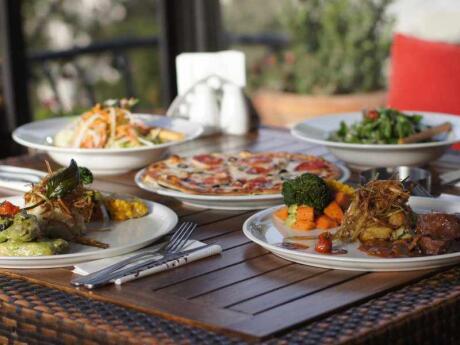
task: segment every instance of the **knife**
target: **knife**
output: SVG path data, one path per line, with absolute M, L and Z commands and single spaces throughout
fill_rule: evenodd
M 143 261 L 139 263 L 111 273 L 105 276 L 86 283 L 83 285 L 88 289 L 94 289 L 105 285 L 118 278 L 124 277 L 124 276 L 138 273 L 144 270 L 149 269 L 160 266 L 166 263 L 180 259 L 187 256 L 192 253 L 203 249 L 214 245 L 212 244 L 208 244 L 199 247 L 175 253 L 168 254 L 161 258 L 153 258 Z

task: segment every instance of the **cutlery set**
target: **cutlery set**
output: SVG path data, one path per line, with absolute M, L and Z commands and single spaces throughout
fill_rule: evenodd
M 177 260 L 205 247 L 207 247 L 207 245 L 185 251 L 181 251 L 187 243 L 190 237 L 198 225 L 190 222 L 184 222 L 179 225 L 177 229 L 170 238 L 164 245 L 157 249 L 143 252 L 116 263 L 93 273 L 73 279 L 71 283 L 76 286 L 83 286 L 89 289 L 93 289 L 107 284 L 119 278 L 138 273 L 142 270 L 160 266 L 173 260 Z

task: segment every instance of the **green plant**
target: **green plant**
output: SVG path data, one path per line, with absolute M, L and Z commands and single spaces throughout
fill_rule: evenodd
M 93 105 L 89 95 L 93 94 L 96 102 L 111 98 L 122 98 L 128 96 L 123 72 L 120 66 L 126 63 L 129 70 L 134 93 L 141 100 L 136 110 L 149 112 L 160 107 L 159 55 L 157 46 L 119 50 L 119 59 L 110 51 L 75 56 L 71 59 L 53 60 L 47 61 L 43 64 L 37 62 L 30 64 L 31 76 L 31 101 L 35 119 L 44 119 L 52 116 L 79 115 Z M 77 2 L 73 0 L 24 0 L 22 6 L 26 44 L 29 53 L 33 53 L 69 49 L 75 46 L 82 46 L 119 39 L 140 38 L 158 35 L 159 27 L 155 17 L 157 10 L 157 0 L 114 0 Z M 123 55 L 130 60 L 119 60 Z
M 383 88 L 385 84 L 383 73 L 384 65 L 388 56 L 391 37 L 390 32 L 392 20 L 384 13 L 391 0 L 292 0 L 285 9 L 282 21 L 291 38 L 289 50 L 282 51 L 267 57 L 255 67 L 256 77 L 253 81 L 253 86 L 261 86 L 291 92 L 314 94 L 343 94 L 376 90 Z

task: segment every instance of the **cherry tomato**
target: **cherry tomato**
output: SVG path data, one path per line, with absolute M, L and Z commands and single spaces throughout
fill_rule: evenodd
M 323 254 L 328 254 L 332 253 L 332 237 L 330 233 L 329 232 L 325 232 L 321 234 L 320 234 L 317 242 L 315 248 L 316 251 Z
M 379 117 L 380 116 L 377 110 L 369 110 L 371 111 L 367 111 L 366 116 L 369 119 L 373 121 L 377 120 Z
M 247 185 L 251 187 L 260 187 L 266 184 L 269 181 L 264 177 L 258 177 L 247 181 Z
M 13 204 L 8 201 L 5 201 L 0 204 L 0 216 L 5 216 L 10 217 L 16 215 L 20 210 L 21 209 L 17 206 Z

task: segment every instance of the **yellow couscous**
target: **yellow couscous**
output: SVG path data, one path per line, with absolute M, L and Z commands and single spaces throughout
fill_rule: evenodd
M 120 221 L 128 220 L 129 219 L 142 217 L 148 213 L 148 207 L 144 202 L 139 199 L 128 200 L 122 199 L 106 199 L 105 203 L 110 215 L 113 220 Z
M 343 183 L 336 180 L 325 180 L 326 183 L 331 190 L 335 192 L 342 192 L 346 194 L 347 195 L 351 196 L 355 193 L 355 189 L 349 185 Z

